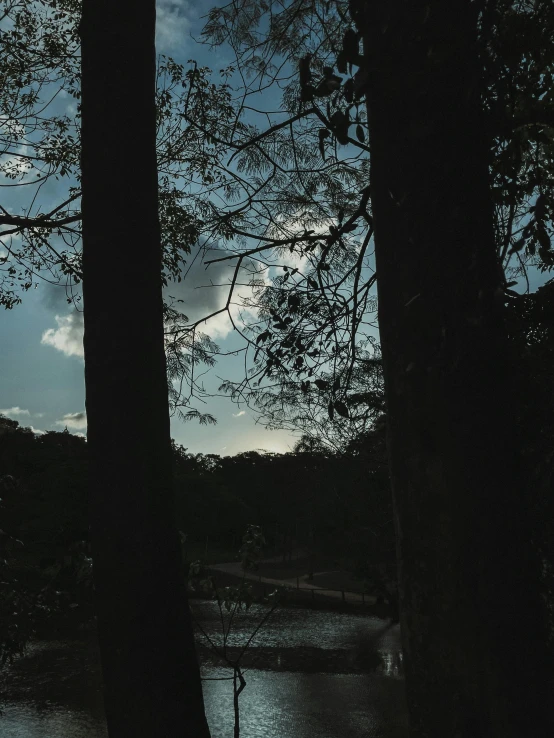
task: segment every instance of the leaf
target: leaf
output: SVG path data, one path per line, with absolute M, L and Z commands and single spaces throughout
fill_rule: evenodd
M 336 377 L 334 381 L 332 390 L 335 392 L 339 389 L 340 389 L 340 377 Z
M 348 67 L 347 56 L 342 49 L 337 56 L 336 63 L 337 69 L 339 73 L 343 74 L 347 74 Z
M 547 251 L 551 249 L 551 242 L 550 238 L 548 234 L 544 228 L 537 228 L 536 235 L 538 241 L 542 249 Z
M 546 211 L 546 204 L 547 200 L 545 195 L 541 193 L 537 198 L 534 208 L 529 209 L 534 210 L 537 221 L 544 219 L 546 214 L 545 209 Z
M 297 294 L 293 294 L 288 297 L 288 306 L 290 311 L 293 312 L 297 311 L 299 308 L 301 303 L 300 298 Z
M 319 149 L 321 157 L 325 162 L 325 140 L 330 134 L 330 130 L 323 128 L 325 129 L 320 129 L 318 134 L 319 140 Z
M 519 239 L 513 244 L 513 245 L 510 251 L 510 254 L 516 253 L 520 251 L 524 248 L 526 242 L 526 238 L 524 237 Z
M 271 333 L 267 330 L 263 332 L 257 337 L 256 342 L 258 344 L 262 343 L 266 341 L 270 334 Z
M 356 135 L 358 139 L 361 143 L 365 143 L 365 133 L 363 128 L 361 124 L 356 125 Z
M 316 387 L 322 391 L 328 389 L 329 385 L 330 384 L 326 381 L 321 379 L 316 379 L 315 382 Z
M 324 70 L 325 77 L 318 85 L 313 94 L 316 97 L 327 97 L 331 95 L 339 89 L 342 83 L 342 78 L 332 73 L 332 68 L 326 67 Z
M 343 39 L 343 44 L 342 49 L 345 61 L 350 64 L 354 64 L 360 67 L 361 61 L 361 57 L 359 51 L 359 36 L 354 29 L 350 28 L 345 33 Z
M 349 140 L 348 131 L 350 122 L 348 113 L 338 110 L 331 116 L 330 121 L 331 126 L 339 144 L 343 145 L 347 145 Z
M 333 403 L 334 402 L 330 401 L 328 407 L 328 412 L 330 420 L 333 421 L 334 419 L 334 410 Z
M 300 86 L 303 90 L 308 87 L 312 79 L 312 74 L 310 70 L 310 65 L 311 57 L 309 53 L 308 55 L 302 58 L 298 63 L 298 68 L 300 80 Z
M 348 409 L 346 405 L 343 401 L 337 400 L 335 403 L 335 409 L 338 414 L 342 417 L 345 418 L 350 418 Z
M 349 104 L 353 103 L 354 97 L 354 80 L 349 78 L 343 87 L 343 91 L 344 97 Z

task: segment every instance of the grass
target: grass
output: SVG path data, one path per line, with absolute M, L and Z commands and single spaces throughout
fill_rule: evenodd
M 334 568 L 338 568 L 337 563 L 331 557 L 320 555 L 314 555 L 312 562 L 309 557 L 305 557 L 287 562 L 283 563 L 283 561 L 260 564 L 259 573 L 263 576 L 270 578 L 285 580 L 303 576 L 309 573 L 312 565 L 314 571 L 320 571 Z

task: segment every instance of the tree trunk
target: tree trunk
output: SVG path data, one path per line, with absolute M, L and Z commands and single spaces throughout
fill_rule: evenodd
M 489 151 L 480 98 L 482 73 L 478 60 L 476 5 L 468 0 L 359 0 L 351 5 L 363 36 L 370 127 L 371 193 L 375 233 L 380 331 L 386 389 L 389 458 L 394 495 L 399 564 L 401 624 L 412 738 L 518 738 L 554 735 L 548 687 L 550 665 L 546 652 L 546 622 L 538 587 L 538 561 L 531 545 L 525 472 L 520 461 L 511 377 L 517 359 L 510 351 L 503 317 L 502 275 L 496 258 L 489 176 Z
M 209 736 L 183 575 L 180 543 L 174 522 L 172 464 L 163 330 L 160 227 L 158 218 L 155 101 L 155 0 L 84 0 L 81 27 L 82 49 L 82 154 L 85 370 L 90 478 L 91 537 L 105 706 L 110 738 Z

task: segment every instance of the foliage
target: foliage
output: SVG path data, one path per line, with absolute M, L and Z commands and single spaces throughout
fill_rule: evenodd
M 0 305 L 10 309 L 21 302 L 22 294 L 44 281 L 65 286 L 68 304 L 79 305 L 82 278 L 80 192 L 80 50 L 79 27 L 81 4 L 78 0 L 0 0 L 0 76 L 2 91 L 0 98 L 0 172 L 11 181 L 0 214 Z M 197 69 L 186 72 L 170 58 L 159 57 L 156 94 L 159 185 L 159 213 L 162 230 L 163 260 L 161 278 L 165 286 L 181 281 L 186 271 L 186 259 L 202 234 L 214 233 L 214 213 L 218 212 L 209 198 L 221 179 L 216 166 L 222 147 L 209 146 L 194 126 L 185 123 L 188 109 L 202 122 L 211 115 L 222 126 L 229 112 L 229 91 L 224 80 L 217 85 L 207 81 L 207 70 Z M 212 423 L 213 417 L 198 410 L 192 398 L 203 390 L 195 381 L 194 365 L 212 365 L 219 348 L 200 332 L 184 330 L 186 319 L 175 300 L 165 306 L 171 408 L 183 419 Z M 196 109 L 190 94 L 192 87 L 206 93 L 205 114 Z M 46 191 L 55 204 L 44 205 Z
M 369 164 L 359 37 L 352 14 L 356 6 L 344 0 L 276 3 L 245 0 L 212 9 L 203 34 L 207 43 L 230 45 L 237 57 L 216 82 L 210 70 L 191 63 L 189 70 L 168 57 L 159 57 L 157 90 L 159 190 L 164 256 L 163 283 L 184 278 L 186 256 L 201 235 L 207 248 L 225 241 L 228 251 L 212 260 L 235 260 L 231 292 L 239 282 L 250 281 L 254 295 L 243 303 L 257 316 L 245 329 L 236 324 L 248 347 L 251 371 L 244 383 L 223 385 L 237 399 L 247 400 L 273 426 L 292 426 L 316 436 L 331 416 L 354 437 L 360 429 L 360 414 L 368 420 L 382 409 L 382 393 L 366 396 L 370 403 L 360 407 L 358 379 L 367 361 L 378 359 L 372 243 L 371 203 L 367 189 Z M 4 212 L 4 302 L 9 307 L 19 300 L 17 289 L 28 289 L 46 268 L 71 286 L 80 280 L 78 136 L 78 2 L 4 0 L 2 110 L 16 112 L 6 118 L 5 163 L 15 174 L 30 165 L 29 176 L 56 178 L 67 188 L 56 208 L 45 214 L 29 208 L 24 218 Z M 487 1 L 478 4 L 482 54 L 487 83 L 486 100 L 498 254 L 505 272 L 506 291 L 532 267 L 549 270 L 552 227 L 552 46 L 548 43 L 554 22 L 551 2 Z M 212 422 L 212 417 L 199 412 L 192 401 L 203 389 L 194 381 L 196 360 L 210 366 L 218 349 L 180 314 L 175 304 L 167 308 L 171 403 L 181 418 Z M 76 101 L 60 115 L 54 107 L 37 117 L 52 91 Z M 270 101 L 268 111 L 261 108 L 262 95 Z M 306 413 L 294 413 L 299 404 L 306 407 Z
M 74 108 L 78 99 L 79 45 L 77 26 L 80 3 L 75 0 L 41 0 L 35 3 L 28 0 L 3 0 L 1 4 L 0 49 L 0 113 L 2 124 L 0 135 L 1 156 L 0 169 L 3 176 L 12 182 L 11 193 L 22 188 L 30 194 L 29 206 L 23 215 L 13 215 L 6 199 L 0 213 L 1 244 L 7 254 L 2 260 L 0 282 L 0 304 L 9 309 L 21 301 L 21 292 L 31 288 L 39 271 L 56 276 L 73 275 L 72 283 L 80 280 L 80 269 L 76 252 L 73 227 L 80 218 L 74 207 L 79 193 L 69 182 L 78 178 L 79 151 L 76 122 L 66 111 Z M 58 205 L 45 212 L 36 201 L 37 195 L 45 185 L 54 186 L 59 178 L 68 180 L 67 188 Z M 57 236 L 51 248 L 44 248 L 52 233 Z M 63 112 L 57 102 L 62 99 L 70 101 Z
M 244 571 L 253 570 L 257 570 L 260 559 L 261 560 L 263 548 L 266 542 L 260 525 L 248 525 L 242 540 L 242 545 L 239 552 L 241 559 L 242 567 Z
M 251 214 L 256 247 L 241 246 L 245 228 L 237 229 L 235 260 L 254 256 L 265 268 L 269 282 L 255 293 L 249 306 L 257 309 L 257 319 L 243 332 L 250 352 L 251 373 L 243 382 L 222 385 L 232 396 L 258 410 L 272 428 L 293 426 L 317 436 L 329 415 L 342 431 L 350 410 L 361 361 L 378 358 L 373 270 L 371 201 L 367 190 L 369 165 L 364 100 L 366 85 L 379 83 L 364 71 L 358 23 L 359 3 L 290 0 L 285 3 L 245 0 L 212 9 L 203 33 L 207 41 L 215 45 L 227 42 L 236 54 L 238 99 L 257 100 L 270 89 L 279 100 L 279 114 L 265 113 L 269 124 L 252 130 L 249 138 L 233 138 L 231 158 L 244 173 L 272 172 L 262 187 L 276 208 L 261 210 L 255 197 L 239 210 L 242 219 Z M 520 279 L 527 279 L 529 269 L 550 270 L 553 207 L 552 168 L 554 122 L 552 88 L 554 60 L 550 39 L 554 26 L 554 11 L 549 1 L 488 0 L 475 4 L 479 27 L 480 51 L 486 82 L 483 103 L 486 114 L 485 135 L 489 141 L 492 194 L 495 205 L 495 229 L 500 281 L 507 300 Z M 323 394 L 316 403 L 306 401 L 307 388 Z M 377 393 L 373 411 L 382 409 L 382 394 Z M 308 405 L 310 421 L 295 409 Z M 440 58 L 440 43 L 429 52 Z M 404 29 L 407 44 L 413 29 Z M 246 108 L 238 107 L 239 120 Z M 400 201 L 402 193 L 390 193 Z
M 14 564 L 18 559 L 19 550 L 24 546 L 23 541 L 13 535 L 3 528 L 0 532 L 0 668 L 13 663 L 14 659 L 23 655 L 29 642 L 39 628 L 54 614 L 60 611 L 63 602 L 62 593 L 54 587 L 57 571 L 45 582 L 41 581 L 33 583 L 22 578 Z M 0 475 L 0 492 L 10 505 L 11 498 L 18 493 L 19 483 L 11 474 Z M 2 517 L 2 524 L 6 525 L 5 502 L 0 498 L 0 513 Z

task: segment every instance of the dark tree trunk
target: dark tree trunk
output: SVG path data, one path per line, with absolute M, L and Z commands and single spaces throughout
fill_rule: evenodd
M 399 560 L 401 623 L 412 734 L 413 738 L 518 738 L 554 735 L 547 680 L 550 676 L 546 652 L 546 622 L 537 584 L 539 572 L 527 512 L 529 496 L 518 447 L 518 430 L 514 425 L 512 376 L 517 360 L 510 351 L 504 321 L 500 270 L 496 258 L 489 176 L 489 147 L 480 103 L 481 71 L 478 61 L 476 3 L 465 0 L 359 0 L 351 4 L 363 38 L 366 63 L 371 156 L 371 193 L 375 231 L 380 330 L 386 387 L 389 457 L 394 496 Z
M 85 358 L 86 399 L 90 466 L 91 537 L 105 706 L 110 738 L 209 737 L 183 573 L 180 544 L 174 522 L 172 468 L 163 328 L 160 231 L 158 218 L 155 101 L 155 0 L 84 0 L 82 23 L 82 155 Z

